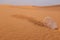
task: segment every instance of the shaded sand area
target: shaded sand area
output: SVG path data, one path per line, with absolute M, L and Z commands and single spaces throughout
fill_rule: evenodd
M 12 6 L 4 5 L 0 5 L 0 40 L 60 40 L 60 6 L 55 6 L 47 7 L 43 7 L 29 6 Z M 58 26 L 58 30 L 53 30 L 42 25 L 42 23 L 40 23 L 41 21 L 45 16 L 49 16 L 52 17 L 53 20 L 55 20 Z

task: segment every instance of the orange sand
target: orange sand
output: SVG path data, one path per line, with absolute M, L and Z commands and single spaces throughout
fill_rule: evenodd
M 47 7 L 43 7 L 29 6 L 9 6 L 5 5 L 7 6 L 4 5 L 0 5 L 0 40 L 60 40 L 60 6 L 55 6 Z M 57 30 L 53 30 L 46 27 L 44 27 L 40 25 L 39 24 L 39 23 L 45 16 L 49 16 L 53 18 L 53 20 L 55 20 L 57 24 L 59 29 Z

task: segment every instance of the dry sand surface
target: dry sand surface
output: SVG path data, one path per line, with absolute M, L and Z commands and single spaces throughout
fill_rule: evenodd
M 4 5 L 0 5 L 0 40 L 60 40 L 60 6 L 56 6 L 44 7 L 28 6 L 12 6 Z M 56 21 L 56 22 L 58 26 L 58 30 L 53 30 L 42 25 L 42 23 L 40 23 L 41 21 L 45 16 L 48 16 L 52 17 L 53 20 Z

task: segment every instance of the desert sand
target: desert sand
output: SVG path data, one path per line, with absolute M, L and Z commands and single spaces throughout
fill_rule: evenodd
M 42 7 L 32 6 L 13 6 L 9 5 L 11 6 L 7 5 L 0 5 L 0 40 L 60 40 L 60 6 L 52 6 L 48 7 L 50 6 L 46 7 Z M 42 25 L 39 24 L 43 24 L 38 22 L 41 22 L 44 17 L 48 16 L 52 17 L 53 20 L 57 23 L 58 27 L 58 29 L 57 30 L 53 30 Z

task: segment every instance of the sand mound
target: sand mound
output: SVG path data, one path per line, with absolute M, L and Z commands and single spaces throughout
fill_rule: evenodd
M 43 8 L 39 7 L 27 6 L 17 6 L 19 7 L 15 6 L 10 6 L 0 5 L 0 40 L 60 40 L 60 27 L 59 27 L 60 25 L 60 6 L 58 7 L 41 7 Z M 42 23 L 40 22 L 45 16 L 49 16 L 53 18 L 56 22 L 59 28 L 59 29 L 57 30 L 53 30 L 46 27 L 43 27 Z M 42 25 L 39 25 L 40 24 Z

